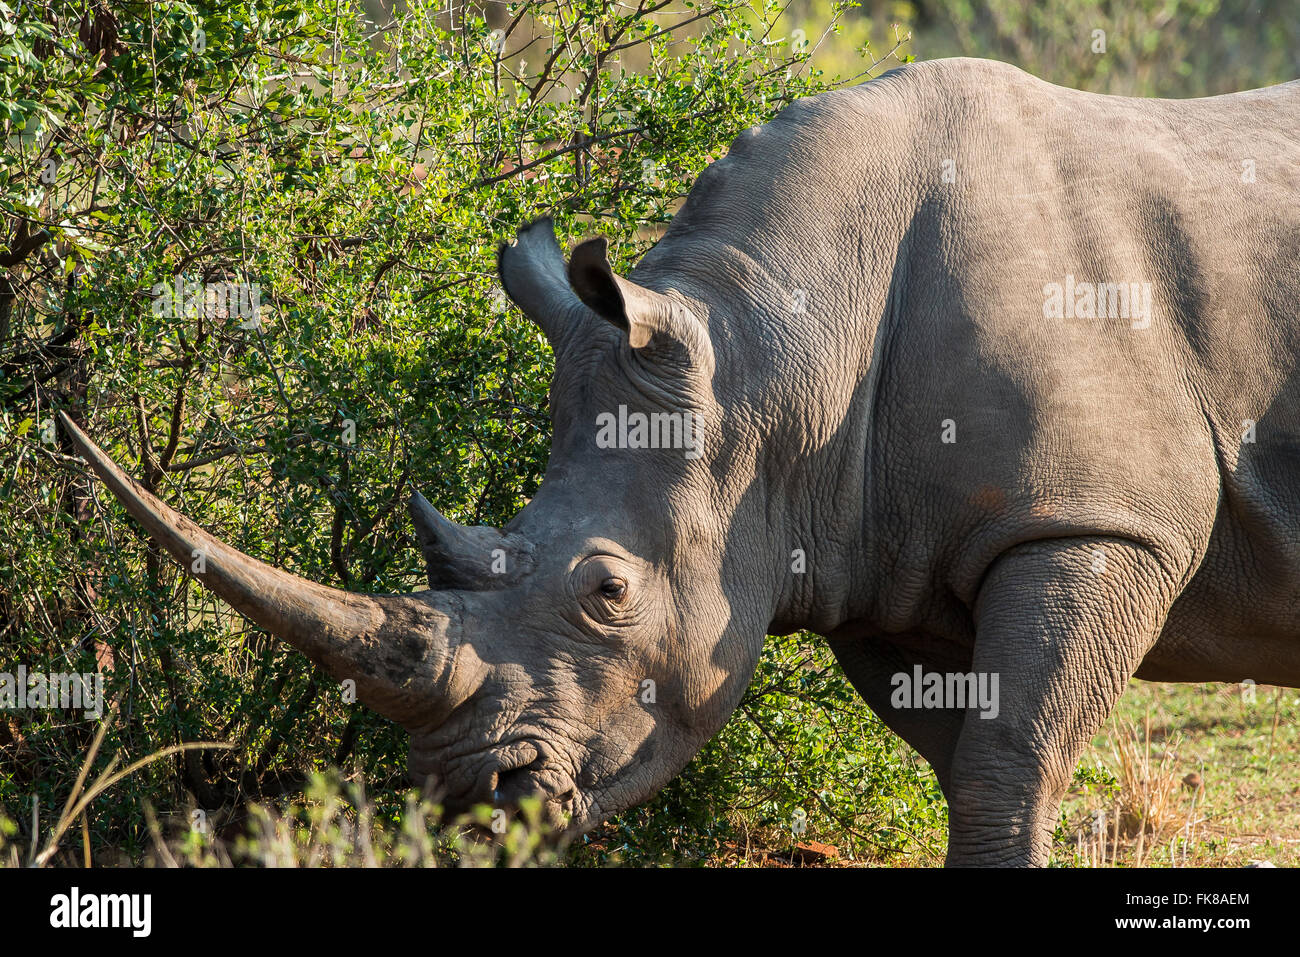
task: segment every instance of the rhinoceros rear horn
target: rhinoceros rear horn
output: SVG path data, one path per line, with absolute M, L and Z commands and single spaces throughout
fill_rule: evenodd
M 338 680 L 354 680 L 358 700 L 403 725 L 423 718 L 446 694 L 455 642 L 459 640 L 459 624 L 454 597 L 432 591 L 408 595 L 371 595 L 347 592 L 323 586 L 271 567 L 223 543 L 140 487 L 130 478 L 62 412 L 59 417 L 74 447 L 154 540 L 205 585 L 241 613 L 296 648 Z
M 439 512 L 417 491 L 413 491 L 408 501 L 408 507 L 427 566 L 430 588 L 488 590 L 510 585 L 532 567 L 531 544 L 516 535 L 506 535 L 490 527 L 466 527 L 451 521 Z

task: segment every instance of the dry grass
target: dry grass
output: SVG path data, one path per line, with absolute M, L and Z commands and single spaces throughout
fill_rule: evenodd
M 147 867 L 328 867 L 549 866 L 558 862 L 566 842 L 542 823 L 540 800 L 523 799 L 512 818 L 485 806 L 452 821 L 444 817 L 441 807 L 413 792 L 408 792 L 403 813 L 385 821 L 359 779 L 348 783 L 335 774 L 313 776 L 303 799 L 283 809 L 251 803 L 247 831 L 229 842 L 182 818 L 160 823 L 149 805 L 144 806 L 152 846 L 143 859 L 115 862 Z M 11 841 L 18 828 L 0 812 L 0 867 L 93 866 L 106 863 L 92 854 L 86 817 L 98 796 L 152 761 L 191 748 L 230 747 L 213 741 L 166 747 L 119 770 L 120 754 L 113 755 L 90 786 L 86 786 L 107 731 L 119 713 L 116 703 L 100 726 L 58 819 L 44 833 L 34 804 L 30 840 L 25 848 Z M 69 839 L 75 823 L 81 822 L 80 842 Z
M 1153 838 L 1167 831 L 1180 811 L 1176 800 L 1181 783 L 1176 764 L 1177 751 L 1182 737 L 1176 734 L 1167 741 L 1157 761 L 1152 760 L 1153 747 L 1150 736 L 1150 714 L 1144 720 L 1141 736 L 1136 725 L 1111 721 L 1116 730 L 1112 738 L 1112 748 L 1121 788 L 1116 807 L 1117 823 L 1121 834 L 1127 837 L 1148 835 Z
M 1066 826 L 1058 835 L 1055 862 L 1069 866 L 1243 866 L 1261 860 L 1281 866 L 1300 864 L 1300 786 L 1296 780 L 1294 756 L 1300 737 L 1300 697 L 1294 690 L 1224 685 L 1175 685 L 1132 682 L 1107 729 L 1096 737 L 1064 806 Z
M 1183 809 L 1178 800 L 1181 783 L 1177 766 L 1178 736 L 1171 738 L 1153 759 L 1149 713 L 1140 726 L 1111 717 L 1111 761 L 1115 774 L 1115 783 L 1109 790 L 1109 798 L 1091 812 L 1076 837 L 1077 855 L 1083 866 L 1097 867 L 1113 865 L 1119 860 L 1121 850 L 1133 850 L 1133 864 L 1140 866 L 1146 850 L 1176 827 L 1185 823 L 1182 817 Z

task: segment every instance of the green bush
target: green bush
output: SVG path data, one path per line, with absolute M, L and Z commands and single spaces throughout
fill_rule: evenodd
M 0 159 L 0 207 L 6 239 L 0 288 L 0 609 L 0 669 L 101 672 L 119 712 L 95 761 L 128 763 L 180 742 L 232 742 L 233 750 L 187 750 L 147 765 L 96 798 L 88 820 L 95 860 L 139 860 L 149 847 L 150 814 L 184 825 L 199 807 L 219 834 L 232 835 L 247 823 L 249 802 L 302 802 L 310 777 L 332 766 L 364 770 L 377 813 L 393 822 L 406 811 L 404 734 L 342 698 L 328 678 L 232 613 L 152 547 L 73 456 L 51 423 L 62 408 L 157 495 L 245 552 L 320 582 L 366 591 L 418 588 L 423 567 L 400 502 L 416 487 L 453 519 L 501 525 L 535 492 L 547 458 L 550 355 L 542 335 L 507 303 L 494 279 L 495 247 L 528 218 L 552 211 L 562 243 L 596 231 L 608 236 L 617 267 L 628 268 L 651 242 L 699 171 L 742 129 L 770 118 L 786 101 L 831 85 L 786 38 L 778 3 L 612 7 L 604 2 L 493 4 L 456 14 L 414 1 L 402 17 L 377 25 L 358 1 L 90 2 L 0 3 L 0 122 L 7 145 Z M 742 712 L 662 797 L 610 825 L 628 860 L 700 858 L 749 828 L 775 827 L 803 806 L 812 833 L 894 851 L 942 812 L 935 789 L 859 702 L 824 652 L 783 640 L 770 648 Z M 33 800 L 43 835 L 65 805 L 97 726 L 77 715 L 0 712 L 0 808 L 18 829 L 9 846 L 31 844 Z M 196 284 L 256 283 L 263 306 L 259 321 L 192 299 Z

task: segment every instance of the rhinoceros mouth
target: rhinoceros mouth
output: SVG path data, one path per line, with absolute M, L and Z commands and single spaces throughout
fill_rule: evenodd
M 543 819 L 552 826 L 562 826 L 565 817 L 571 813 L 577 794 L 572 776 L 552 761 L 542 743 L 531 738 L 488 746 L 456 758 L 456 776 L 463 784 L 450 790 L 443 801 L 446 811 L 455 814 L 464 813 L 477 804 L 490 804 L 497 807 L 516 807 L 522 798 L 536 796 L 544 801 Z
M 544 748 L 529 740 L 509 748 L 497 772 L 492 795 L 496 804 L 515 805 L 520 799 L 531 796 L 541 796 L 547 809 L 547 817 L 565 812 L 572 804 L 577 793 L 572 777 L 549 759 Z

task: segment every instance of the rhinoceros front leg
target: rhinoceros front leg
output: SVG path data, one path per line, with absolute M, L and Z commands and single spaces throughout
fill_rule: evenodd
M 954 754 L 947 794 L 950 813 L 948 866 L 1042 866 L 1047 863 L 1059 806 L 1082 752 L 1104 721 L 1160 631 L 1177 586 L 1150 549 L 1125 540 L 1108 538 L 1076 538 L 1025 544 L 1003 555 L 987 573 L 975 606 L 976 640 L 973 667 L 977 674 L 998 675 L 997 714 L 991 718 L 968 710 Z

